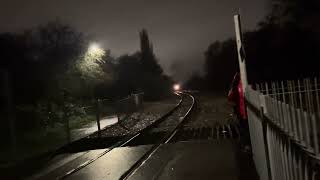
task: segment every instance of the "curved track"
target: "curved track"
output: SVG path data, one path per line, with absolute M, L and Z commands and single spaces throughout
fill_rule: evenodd
M 116 143 L 100 154 L 68 172 L 57 179 L 64 179 L 85 167 L 94 162 L 98 159 L 114 149 L 114 148 L 127 146 L 128 144 L 133 142 L 142 137 L 148 136 L 148 133 L 157 128 L 160 128 L 169 122 L 175 121 L 174 125 L 171 125 L 171 129 L 167 131 L 167 132 L 164 136 L 160 137 L 156 144 L 152 146 L 153 147 L 127 171 L 122 175 L 120 179 L 126 179 L 146 160 L 161 146 L 161 144 L 170 142 L 184 123 L 186 118 L 190 113 L 194 105 L 195 101 L 194 97 L 188 93 L 178 92 L 177 95 L 181 98 L 179 102 L 172 110 L 156 121 L 152 124 L 148 126 L 140 131 L 129 137 Z M 187 97 L 192 102 L 188 102 Z
M 195 100 L 193 96 L 189 94 L 183 93 L 181 93 L 190 97 L 192 101 L 191 104 L 186 110 L 185 114 L 182 115 L 184 116 L 179 117 L 180 122 L 170 131 L 158 141 L 158 143 L 153 145 L 136 163 L 119 178 L 120 180 L 124 180 L 129 178 L 133 173 L 157 151 L 161 146 L 163 144 L 169 143 L 177 133 L 183 125 L 185 122 L 186 118 L 190 113 L 194 106 Z

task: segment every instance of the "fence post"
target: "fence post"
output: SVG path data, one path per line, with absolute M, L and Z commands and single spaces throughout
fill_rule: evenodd
M 101 133 L 100 122 L 100 100 L 99 97 L 96 101 L 96 118 L 98 130 L 98 136 L 101 137 Z
M 243 88 L 244 92 L 245 92 L 248 85 L 246 67 L 246 62 L 245 51 L 243 46 L 242 37 L 241 23 L 240 14 L 238 14 L 234 16 L 234 20 L 236 37 L 237 48 L 239 64 L 240 71 L 240 75 Z
M 133 98 L 134 98 L 135 110 L 139 109 L 140 107 L 140 103 L 141 103 L 139 98 L 139 94 L 137 92 L 136 94 L 132 94 Z
M 12 89 L 10 75 L 8 71 L 7 70 L 3 70 L 3 80 L 4 94 L 6 97 L 6 101 L 7 107 L 6 112 L 7 114 L 7 118 L 9 122 L 9 129 L 11 144 L 12 151 L 13 155 L 15 155 L 17 151 L 17 143 L 16 128 L 16 124 L 15 120 L 16 120 L 14 105 L 13 100 Z
M 267 167 L 268 179 L 268 180 L 272 180 L 272 176 L 270 159 L 269 148 L 267 134 L 268 132 L 267 131 L 268 125 L 264 118 L 264 112 L 263 107 L 260 107 L 260 116 L 262 124 L 263 136 L 264 146 L 266 158 Z
M 66 102 L 67 104 L 67 99 L 68 93 L 66 89 L 64 89 L 62 90 L 63 94 L 63 118 L 65 125 L 67 137 L 67 143 L 70 143 L 71 141 L 70 127 L 68 113 L 69 112 L 68 109 L 67 105 Z

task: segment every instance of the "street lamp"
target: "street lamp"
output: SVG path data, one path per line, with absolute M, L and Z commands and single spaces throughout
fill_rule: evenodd
M 91 43 L 93 44 L 90 44 L 88 51 L 90 54 L 95 54 L 99 53 L 102 49 L 100 48 L 99 44 L 95 43 Z
M 105 56 L 106 53 L 104 49 L 100 47 L 101 46 L 97 43 L 91 43 L 88 48 L 87 52 L 86 53 L 86 59 L 93 62 L 99 61 L 101 60 L 103 56 Z
M 180 86 L 179 84 L 175 84 L 173 87 L 173 88 L 175 91 L 179 91 L 181 87 Z

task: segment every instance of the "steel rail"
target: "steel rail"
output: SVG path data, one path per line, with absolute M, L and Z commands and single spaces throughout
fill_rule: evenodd
M 120 180 L 125 180 L 127 179 L 138 170 L 138 168 L 142 166 L 163 144 L 165 144 L 169 143 L 176 134 L 184 124 L 185 121 L 187 116 L 189 115 L 194 106 L 195 102 L 195 98 L 191 95 L 187 93 L 179 92 L 182 94 L 188 95 L 192 99 L 192 103 L 187 112 L 188 113 L 185 113 L 183 117 L 181 117 L 182 119 L 180 123 L 168 134 L 163 138 L 156 144 L 151 147 L 133 166 L 124 173 L 123 173 L 119 179 Z
M 120 147 L 122 147 L 126 145 L 142 134 L 158 125 L 159 124 L 169 117 L 181 104 L 183 100 L 182 96 L 178 93 L 175 93 L 176 95 L 180 97 L 179 103 L 172 109 L 167 113 L 145 128 L 137 132 L 133 135 L 128 138 L 126 138 L 114 144 L 98 155 L 93 158 L 89 160 L 88 160 L 75 168 L 69 171 L 63 175 L 57 178 L 59 180 L 64 179 L 75 173 L 80 170 L 89 165 L 103 156 L 111 151 L 115 148 Z

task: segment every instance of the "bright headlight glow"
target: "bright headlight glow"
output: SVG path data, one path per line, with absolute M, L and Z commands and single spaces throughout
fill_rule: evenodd
M 175 91 L 179 91 L 181 87 L 180 86 L 179 84 L 175 84 L 173 87 L 173 88 Z

